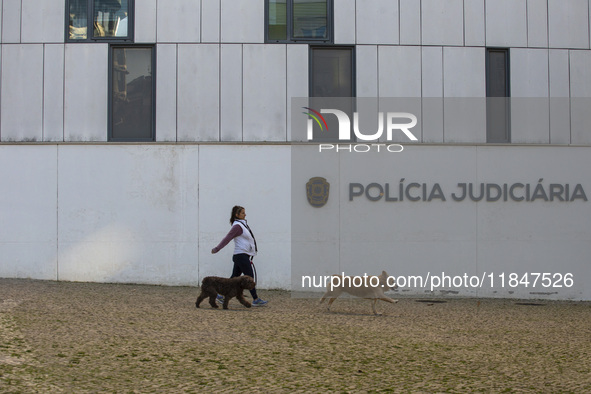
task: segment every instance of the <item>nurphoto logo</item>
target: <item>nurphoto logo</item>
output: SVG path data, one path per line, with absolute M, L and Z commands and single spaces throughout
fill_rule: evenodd
M 308 141 L 314 141 L 314 124 L 317 124 L 321 135 L 316 137 L 325 138 L 322 134 L 329 131 L 328 124 L 323 114 L 327 114 L 334 115 L 338 123 L 338 137 L 336 142 L 340 144 L 323 143 L 319 144 L 319 152 L 326 151 L 332 151 L 337 152 L 342 151 L 362 153 L 373 151 L 401 152 L 404 148 L 399 144 L 394 144 L 378 143 L 385 133 L 385 137 L 386 141 L 392 141 L 395 133 L 401 133 L 411 141 L 418 141 L 417 137 L 409 130 L 417 125 L 417 118 L 414 114 L 406 112 L 377 112 L 377 124 L 378 122 L 377 131 L 361 132 L 359 124 L 359 116 L 358 112 L 353 112 L 353 127 L 351 127 L 351 119 L 347 113 L 338 109 L 324 109 L 316 110 L 309 107 L 301 107 L 309 111 L 303 113 L 308 116 L 306 137 Z M 354 140 L 373 143 L 349 144 L 342 144 L 342 142 L 350 142 Z M 353 131 L 354 139 L 351 132 L 351 131 Z

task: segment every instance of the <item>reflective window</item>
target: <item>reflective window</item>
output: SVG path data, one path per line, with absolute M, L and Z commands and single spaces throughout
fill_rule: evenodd
M 328 43 L 332 42 L 332 0 L 266 0 L 266 42 L 317 42 Z
M 153 73 L 154 67 L 154 47 L 130 47 L 112 46 L 110 55 L 111 63 L 110 73 L 111 77 L 110 102 L 110 127 L 109 140 L 132 141 L 154 141 L 154 126 L 155 112 L 154 103 L 155 81 Z
M 292 37 L 296 38 L 311 39 L 319 39 L 326 40 L 328 36 L 327 25 L 328 27 L 327 10 L 327 1 L 293 0 L 293 11 L 292 16 L 293 24 Z
M 310 97 L 354 97 L 353 67 L 353 49 L 349 47 L 317 47 L 311 48 L 310 93 Z
M 268 26 L 267 30 L 268 34 L 268 40 L 274 40 L 283 41 L 287 39 L 287 19 L 286 0 L 268 0 Z
M 69 0 L 69 13 L 68 38 L 71 40 L 80 40 L 78 39 L 86 40 L 88 37 L 87 27 L 88 17 L 87 11 L 88 9 L 88 0 Z
M 510 142 L 510 104 L 509 53 L 508 49 L 495 49 L 487 49 L 486 58 L 486 79 L 487 101 L 487 142 L 496 143 L 503 143 Z
M 68 23 L 66 33 L 67 41 L 74 42 L 80 41 L 111 40 L 113 41 L 124 40 L 128 41 L 133 39 L 133 0 L 66 0 L 68 13 L 67 19 Z
M 310 82 L 309 89 L 310 105 L 315 108 L 331 108 L 343 111 L 352 119 L 354 105 L 355 87 L 354 60 L 354 47 L 310 47 L 310 67 L 309 74 Z M 314 131 L 314 141 L 339 141 L 339 125 L 336 116 L 325 116 L 327 129 L 323 131 L 318 130 Z

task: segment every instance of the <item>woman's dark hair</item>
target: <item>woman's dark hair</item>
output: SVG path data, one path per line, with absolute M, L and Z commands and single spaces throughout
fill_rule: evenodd
M 240 211 L 244 209 L 242 206 L 234 206 L 232 209 L 231 213 L 230 224 L 233 224 L 236 219 L 236 217 L 240 212 Z

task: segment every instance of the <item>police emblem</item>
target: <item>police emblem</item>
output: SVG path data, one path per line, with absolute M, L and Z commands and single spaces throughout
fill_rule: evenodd
M 308 201 L 312 206 L 317 207 L 321 207 L 325 205 L 328 199 L 329 195 L 330 184 L 326 180 L 325 178 L 319 177 L 313 177 L 307 182 L 306 187 L 307 197 Z

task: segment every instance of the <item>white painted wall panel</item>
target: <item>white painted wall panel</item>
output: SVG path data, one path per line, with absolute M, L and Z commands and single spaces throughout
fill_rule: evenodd
M 286 110 L 287 106 L 286 87 L 286 45 L 268 45 L 246 44 L 243 49 L 244 72 L 243 99 L 243 141 L 285 141 L 287 137 L 286 129 L 287 125 Z
M 156 93 L 156 141 L 177 141 L 177 44 L 158 44 L 156 47 L 157 58 Z
M 135 13 L 134 26 L 135 30 L 134 35 L 134 41 L 137 43 L 155 43 L 157 39 L 157 0 L 140 0 L 135 2 Z
M 528 43 L 528 47 L 548 47 L 548 13 L 547 0 L 527 0 L 527 11 Z
M 550 104 L 550 142 L 554 144 L 566 144 L 570 143 L 570 115 L 569 56 L 569 51 L 565 50 L 549 49 L 549 82 Z
M 264 28 L 265 24 L 264 17 L 264 0 L 221 0 L 221 40 L 225 43 L 264 43 Z
M 416 0 L 399 0 L 399 7 L 400 17 L 399 21 L 400 25 L 400 45 L 421 45 L 421 2 L 417 2 Z
M 572 98 L 591 97 L 591 51 L 586 51 L 574 50 L 570 52 L 570 92 Z
M 515 287 L 512 297 L 526 298 L 537 297 L 568 297 L 579 298 L 591 296 L 589 289 L 583 284 L 576 285 L 577 277 L 585 277 L 589 271 L 588 259 L 585 252 L 591 244 L 585 245 L 589 237 L 588 223 L 591 213 L 587 206 L 588 202 L 578 200 L 571 202 L 535 200 L 531 201 L 514 202 L 510 201 L 501 203 L 478 203 L 479 267 L 482 272 L 553 272 L 571 272 L 576 280 L 572 289 L 544 288 L 538 283 L 536 288 Z M 532 197 L 537 184 L 542 184 L 548 194 L 549 183 L 570 184 L 571 194 L 576 184 L 589 184 L 589 174 L 579 170 L 588 166 L 587 148 L 545 147 L 506 148 L 482 146 L 478 148 L 478 182 L 530 183 Z M 525 190 L 517 193 L 525 196 Z M 552 157 L 552 165 L 547 159 Z M 551 293 L 546 296 L 542 293 Z
M 57 168 L 56 146 L 13 145 L 15 146 L 0 146 L 0 183 L 2 190 L 0 194 L 0 228 L 0 277 L 17 278 L 28 278 L 56 280 L 57 244 Z
M 422 47 L 422 68 L 422 108 L 423 142 L 431 143 L 436 142 L 443 142 L 443 110 L 444 106 L 443 101 L 443 47 Z
M 378 84 L 381 79 L 378 73 L 378 46 L 374 45 L 357 45 L 356 50 L 356 97 L 378 97 Z
M 340 0 L 335 2 L 334 3 L 334 44 L 355 44 L 356 40 L 356 0 Z
M 359 126 L 362 131 L 369 130 L 373 131 L 378 129 L 378 122 L 376 114 L 379 112 L 379 103 L 378 99 L 380 91 L 379 83 L 380 79 L 378 62 L 379 54 L 379 47 L 375 45 L 358 45 L 356 48 L 356 96 L 364 99 L 356 101 L 355 110 L 359 115 Z
M 0 0 L 0 43 L 2 43 L 2 34 L 3 30 L 2 30 L 3 8 L 2 0 Z
M 64 20 L 65 10 L 65 2 L 62 0 L 22 0 L 22 43 L 64 43 L 64 24 L 60 22 Z
M 562 98 L 566 98 L 570 97 L 569 73 L 570 51 L 567 50 L 551 49 L 549 51 L 549 89 L 550 97 Z
M 356 14 L 357 44 L 399 44 L 399 16 L 398 7 L 390 0 L 357 0 L 356 5 Z
M 421 48 L 413 46 L 379 46 L 379 61 L 378 65 L 379 73 L 379 91 L 381 97 L 421 97 Z
M 287 107 L 287 141 L 292 141 L 291 132 L 292 98 L 297 97 L 309 97 L 309 49 L 308 45 L 287 45 Z
M 242 45 L 238 44 L 221 44 L 221 103 L 220 107 L 221 117 L 220 119 L 221 141 L 242 141 L 243 135 L 243 100 L 243 70 Z
M 511 63 L 510 67 L 511 73 L 510 77 L 511 95 L 511 141 L 515 143 L 549 143 L 549 110 L 548 49 L 512 49 L 510 59 Z
M 464 48 L 448 47 L 443 47 L 443 57 L 444 97 L 486 97 L 485 78 L 485 49 L 468 47 Z
M 408 98 L 421 98 L 421 92 L 422 79 L 421 70 L 421 48 L 417 46 L 379 46 L 378 49 L 379 90 L 380 104 L 385 105 L 383 98 L 393 97 L 402 98 L 399 103 L 393 104 L 389 107 L 401 112 L 408 112 L 413 114 L 418 118 L 418 123 L 411 131 L 420 141 L 422 137 L 421 132 L 421 106 L 420 99 L 413 100 Z M 407 142 L 409 141 L 403 133 L 397 133 L 393 135 L 392 142 Z
M 178 48 L 178 75 L 177 128 L 179 141 L 219 141 L 219 45 L 213 44 L 180 44 Z
M 588 0 L 548 0 L 548 16 L 549 46 L 552 48 L 572 48 L 589 49 L 589 16 L 588 9 L 589 7 Z
M 105 44 L 89 43 L 91 44 L 65 44 L 65 51 L 64 126 L 64 141 L 106 141 L 108 134 L 108 52 L 109 46 Z
M 59 148 L 59 214 L 59 276 L 60 280 L 85 281 L 188 284 L 197 284 L 197 254 L 198 246 L 195 235 L 198 223 L 198 201 L 199 163 L 198 146 L 154 146 L 148 149 L 144 146 L 96 145 L 92 146 L 64 146 Z
M 0 120 L 2 141 L 42 141 L 43 124 L 43 44 L 4 44 L 2 45 L 1 102 L 1 110 L 2 116 Z
M 439 98 L 443 96 L 443 47 L 421 47 L 422 57 L 421 59 L 422 63 L 421 69 L 422 79 L 422 97 L 435 97 Z
M 421 7 L 422 45 L 435 45 L 462 46 L 464 43 L 464 0 L 451 0 L 447 1 L 435 0 L 422 0 Z
M 200 24 L 201 16 L 201 1 L 191 0 L 168 0 L 157 2 L 157 39 L 159 43 L 195 43 L 200 42 L 200 38 L 201 28 Z
M 588 110 L 591 108 L 591 51 L 570 51 L 570 81 L 571 103 L 571 144 L 591 144 L 591 133 L 589 130 L 589 124 L 591 124 L 591 111 Z
M 486 12 L 486 46 L 517 47 L 527 47 L 527 25 L 526 0 L 497 0 L 485 2 Z
M 20 43 L 21 39 L 21 13 L 22 7 L 21 0 L 3 0 L 2 5 L 2 43 Z
M 63 132 L 64 128 L 64 44 L 45 44 L 44 49 L 43 90 L 43 141 L 64 141 L 64 136 Z
M 485 46 L 485 23 L 484 0 L 464 0 L 464 33 L 465 37 L 464 41 L 466 46 Z
M 423 146 L 411 147 L 394 159 L 386 155 L 366 154 L 362 161 L 350 154 L 340 155 L 338 167 L 322 175 L 331 183 L 329 203 L 320 209 L 309 207 L 302 193 L 294 192 L 291 205 L 297 208 L 292 218 L 292 235 L 312 233 L 315 243 L 299 244 L 300 237 L 294 238 L 292 256 L 304 249 L 309 259 L 294 259 L 298 270 L 314 274 L 326 267 L 335 266 L 333 261 L 318 258 L 326 247 L 332 248 L 335 236 L 339 245 L 339 268 L 345 267 L 346 274 L 363 274 L 382 270 L 399 275 L 426 275 L 435 272 L 462 276 L 468 274 L 527 272 L 573 272 L 575 278 L 588 273 L 588 261 L 591 211 L 582 199 L 571 202 L 557 201 L 515 201 L 509 195 L 505 202 L 502 193 L 498 201 L 474 201 L 468 196 L 461 201 L 452 199 L 452 192 L 461 195 L 459 182 L 470 183 L 478 189 L 473 195 L 478 200 L 480 184 L 494 183 L 501 186 L 517 183 L 530 184 L 532 196 L 540 178 L 545 189 L 552 183 L 569 184 L 572 192 L 576 183 L 589 184 L 591 175 L 579 169 L 589 166 L 588 148 L 493 146 Z M 448 285 L 434 292 L 453 290 L 463 295 L 476 294 L 483 296 L 537 298 L 589 298 L 591 293 L 583 282 L 570 288 L 545 290 L 539 285 L 534 289 L 503 286 L 497 281 L 495 287 L 478 289 Z M 420 200 L 386 201 L 384 196 L 373 202 L 364 195 L 349 200 L 348 189 L 350 183 L 390 185 L 390 197 L 400 197 L 397 190 L 401 179 L 404 187 L 412 182 L 429 186 L 439 184 L 446 200 L 424 201 L 418 187 L 412 193 Z M 321 163 L 322 156 L 313 151 L 297 168 L 293 176 L 298 181 L 292 185 L 295 190 L 320 169 L 330 168 L 330 155 Z M 325 217 L 321 225 L 315 225 L 315 218 L 332 211 L 340 214 Z M 400 290 L 419 293 L 424 289 L 408 286 Z M 525 188 L 517 189 L 515 195 L 526 195 Z M 292 157 L 303 147 L 292 148 Z M 548 157 L 552 157 L 554 165 L 548 166 Z M 380 197 L 375 187 L 373 196 Z M 405 226 L 391 226 L 402 222 Z
M 221 8 L 220 0 L 206 0 L 202 1 L 201 28 L 201 41 L 204 43 L 216 43 L 220 42 L 220 6 Z
M 291 161 L 290 146 L 257 146 L 253 145 L 233 146 L 208 145 L 200 147 L 199 230 L 199 278 L 209 275 L 230 276 L 232 268 L 233 241 L 217 254 L 211 254 L 210 250 L 219 243 L 230 229 L 228 220 L 233 206 L 238 205 L 245 207 L 247 220 L 257 240 L 258 254 L 254 259 L 257 271 L 259 288 L 285 288 L 290 281 L 291 223 L 290 201 L 291 197 L 291 182 L 290 173 Z
M 484 126 L 477 127 L 473 125 L 485 125 L 486 114 L 485 99 L 486 94 L 485 81 L 485 48 L 455 47 L 444 47 L 443 52 L 444 90 L 444 142 L 486 142 L 486 131 Z

